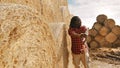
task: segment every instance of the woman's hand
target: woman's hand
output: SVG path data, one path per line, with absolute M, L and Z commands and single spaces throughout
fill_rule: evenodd
M 87 38 L 86 37 L 88 36 L 84 33 L 81 33 L 81 37 Z
M 81 53 L 84 53 L 86 48 L 86 46 L 84 45 L 82 45 Z

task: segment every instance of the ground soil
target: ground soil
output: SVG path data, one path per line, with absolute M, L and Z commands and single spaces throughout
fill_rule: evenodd
M 95 63 L 97 63 L 94 61 L 100 61 L 98 63 L 100 62 L 100 64 L 102 63 L 103 64 L 107 64 L 107 66 L 111 65 L 115 67 L 114 68 L 120 68 L 120 48 L 98 48 L 96 49 L 91 49 L 90 52 L 90 56 L 91 60 L 90 63 L 91 65 L 90 66 L 94 64 Z M 105 67 L 108 68 L 112 68 L 114 67 L 109 66 L 111 67 Z M 100 68 L 104 68 L 104 66 L 105 65 L 102 65 L 103 67 Z M 95 62 L 92 62 L 93 61 Z M 98 65 L 99 65 L 99 64 L 98 64 Z
M 89 52 L 90 56 L 89 58 L 90 58 L 89 64 L 89 68 L 120 68 L 120 48 L 98 48 L 94 49 L 90 49 L 90 54 Z M 74 65 L 72 63 L 72 58 L 71 53 L 69 53 L 69 63 L 68 68 L 74 68 Z M 83 65 L 79 65 L 82 67 L 80 68 L 84 68 Z M 70 52 L 70 48 L 69 51 Z

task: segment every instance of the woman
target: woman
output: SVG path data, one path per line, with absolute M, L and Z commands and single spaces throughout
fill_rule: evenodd
M 85 68 L 87 68 L 87 63 L 85 57 L 85 53 L 84 48 L 85 50 L 84 42 L 86 41 L 82 41 L 86 38 L 86 33 L 85 35 L 86 30 L 87 30 L 85 26 L 81 26 L 81 21 L 79 17 L 77 16 L 73 16 L 70 22 L 69 29 L 68 31 L 71 38 L 72 46 L 71 48 L 72 52 L 73 59 L 73 63 L 75 67 L 76 68 L 80 68 L 79 64 L 80 66 L 80 60 L 81 60 Z

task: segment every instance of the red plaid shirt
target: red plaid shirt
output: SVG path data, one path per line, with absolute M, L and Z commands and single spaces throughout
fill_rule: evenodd
M 81 33 L 85 33 L 86 29 L 86 27 L 84 26 L 79 27 L 81 28 L 69 28 L 68 32 L 71 37 L 72 44 L 71 51 L 72 49 L 72 53 L 76 54 L 80 54 L 81 52 L 82 47 L 83 49 L 82 45 L 84 44 L 82 40 L 83 38 L 78 37 L 74 37 L 73 32 L 80 34 Z

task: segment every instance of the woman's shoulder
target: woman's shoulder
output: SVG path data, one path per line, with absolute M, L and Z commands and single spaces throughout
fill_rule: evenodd
M 79 28 L 86 29 L 86 26 L 82 26 Z
M 81 26 L 80 29 L 83 33 L 84 32 L 87 30 L 86 26 Z
M 69 30 L 75 30 L 77 28 L 71 28 L 70 26 Z

